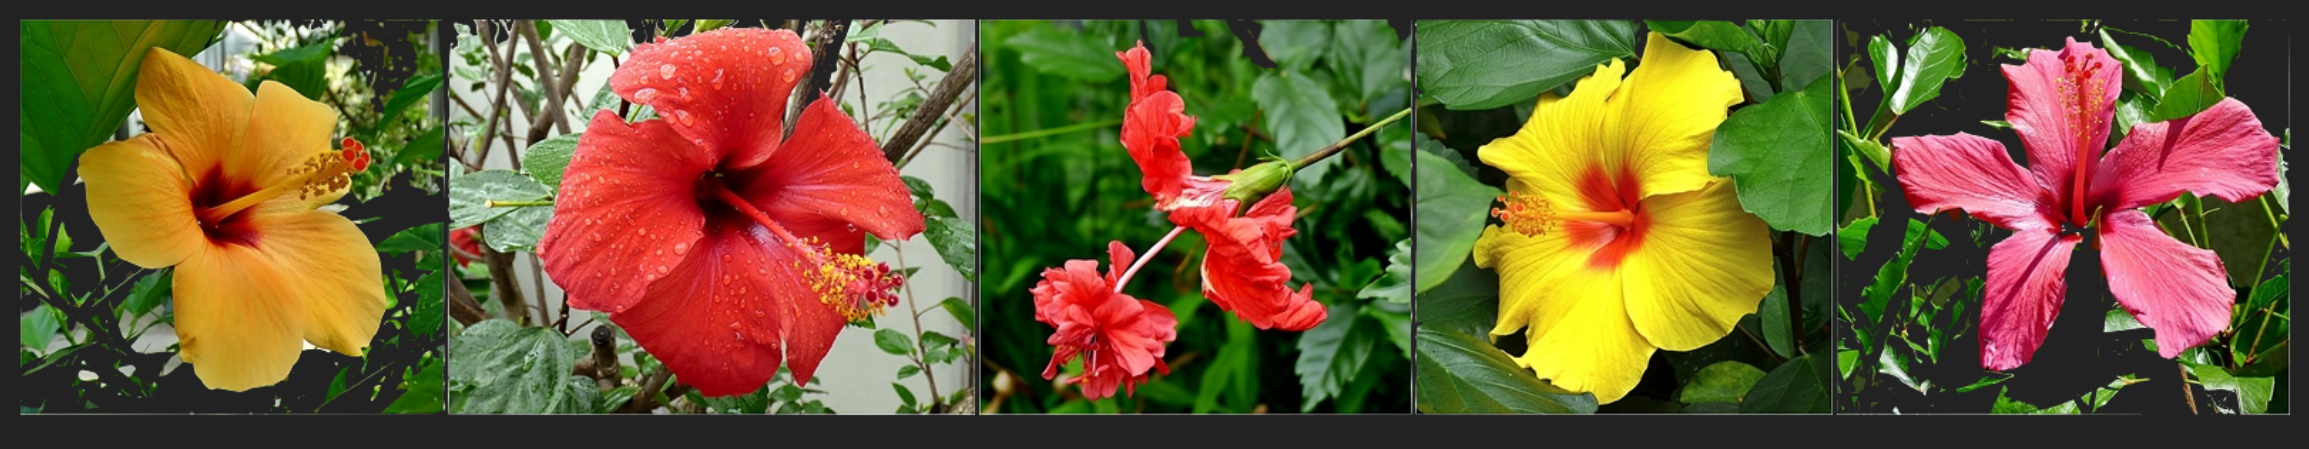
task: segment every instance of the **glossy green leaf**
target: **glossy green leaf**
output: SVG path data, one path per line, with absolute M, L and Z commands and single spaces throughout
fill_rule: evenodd
M 1825 235 L 1833 226 L 1832 202 L 1834 191 L 1829 171 L 1834 169 L 1829 110 L 1833 86 L 1830 77 L 1820 77 L 1802 90 L 1776 95 L 1762 104 L 1734 111 L 1714 133 L 1709 153 L 1709 170 L 1713 175 L 1733 177 L 1743 209 L 1761 218 L 1775 230 L 1788 230 L 1815 236 Z
M 587 48 L 597 52 L 613 55 L 620 55 L 632 49 L 632 31 L 623 20 L 547 20 L 554 30 Z
M 890 329 L 879 329 L 874 334 L 874 342 L 877 347 L 887 354 L 903 356 L 912 353 L 915 348 L 910 337 L 901 331 Z
M 38 184 L 43 191 L 58 192 L 71 177 L 68 172 L 81 153 L 110 139 L 136 106 L 133 93 L 137 74 L 148 49 L 162 48 L 180 55 L 197 55 L 226 24 L 214 21 L 55 21 L 26 20 L 20 22 L 20 166 L 24 182 Z
M 1773 289 L 1763 298 L 1756 313 L 1768 347 L 1774 353 L 1784 358 L 1796 356 L 1797 351 L 1794 341 L 1794 327 L 1788 295 L 1789 286 L 1783 280 L 1788 278 L 1779 261 L 1774 260 Z
M 571 133 L 548 138 L 530 146 L 522 152 L 522 161 L 523 170 L 536 181 L 557 191 L 567 166 L 571 160 L 582 133 Z
M 431 223 L 405 229 L 394 234 L 376 246 L 376 250 L 381 253 L 392 254 L 414 251 L 442 251 L 445 246 L 446 234 L 442 223 Z
M 1531 100 L 1543 91 L 1594 73 L 1596 66 L 1617 58 L 1634 56 L 1638 36 L 1633 22 L 1592 20 L 1542 20 L 1508 21 L 1451 20 L 1447 21 L 1420 21 L 1416 27 L 1418 85 L 1423 92 L 1453 110 L 1482 110 Z
M 1965 63 L 1965 44 L 1956 34 L 1944 28 L 1933 27 L 1912 38 L 1900 65 L 1897 88 L 1888 88 L 1893 112 L 1897 114 L 1905 114 L 1937 96 L 1945 80 L 1962 76 Z
M 1762 48 L 1758 37 L 1741 28 L 1736 24 L 1725 21 L 1662 21 L 1646 20 L 1644 25 L 1652 31 L 1701 48 L 1731 52 L 1752 53 Z
M 380 112 L 381 116 L 388 120 L 399 118 L 401 114 L 414 105 L 423 104 L 436 92 L 445 79 L 438 73 L 431 73 L 425 75 L 413 77 L 405 81 L 402 87 L 391 95 Z
M 1848 379 L 1858 365 L 1860 352 L 1856 350 L 1841 350 L 1837 352 L 1837 362 L 1839 377 L 1841 379 Z
M 2196 364 L 2183 362 L 2189 369 L 2191 375 L 2204 389 L 2214 391 L 2229 391 L 2239 398 L 2239 412 L 2247 414 L 2258 414 L 2267 413 L 2270 400 L 2277 380 L 2272 377 L 2241 377 L 2230 374 L 2217 365 Z
M 1830 359 L 1816 355 L 1807 355 L 1785 361 L 1758 380 L 1745 396 L 1739 409 L 1743 413 L 1829 413 L 1829 393 Z
M 1262 113 L 1260 122 L 1264 132 L 1274 137 L 1275 148 L 1281 157 L 1296 160 L 1346 137 L 1345 125 L 1338 113 L 1338 106 L 1331 96 L 1313 77 L 1302 74 L 1269 71 L 1261 74 L 1252 86 L 1251 98 L 1259 107 Z M 1292 177 L 1294 184 L 1303 188 L 1320 182 L 1329 168 L 1340 164 L 1334 160 L 1301 167 Z
M 44 354 L 64 323 L 64 317 L 61 311 L 42 303 L 20 316 L 20 344 L 24 347 Z
M 441 156 L 445 150 L 445 128 L 437 126 L 432 126 L 427 131 L 409 139 L 392 155 L 392 163 L 396 165 L 409 166 L 438 166 L 441 162 Z
M 1855 259 L 1865 248 L 1869 231 L 1879 221 L 1879 217 L 1869 216 L 1854 221 L 1838 231 L 1839 247 L 1843 254 L 1849 259 Z
M 598 394 L 590 379 L 571 375 L 571 368 L 582 350 L 555 330 L 542 327 L 523 327 L 502 319 L 489 319 L 466 328 L 449 342 L 449 377 L 459 398 L 450 411 L 460 414 L 497 414 L 586 413 L 595 405 Z M 585 382 L 582 389 L 571 388 L 572 377 Z M 593 397 L 586 397 L 584 391 L 594 391 Z
M 2200 69 L 2209 72 L 2216 85 L 2224 78 L 2232 61 L 2241 50 L 2243 37 L 2249 28 L 2247 20 L 2192 20 L 2188 40 L 2190 53 Z
M 491 169 L 453 177 L 450 182 L 450 204 L 451 228 L 469 227 L 491 221 L 522 208 L 518 207 L 489 207 L 491 202 L 540 201 L 548 199 L 551 195 L 551 189 L 528 177 L 509 170 Z
M 446 313 L 445 303 L 443 300 L 445 271 L 432 271 L 421 277 L 413 283 L 412 290 L 418 297 L 410 311 L 407 320 L 408 331 L 413 335 L 430 336 L 435 335 L 442 330 Z
M 1361 375 L 1374 350 L 1382 344 L 1384 337 L 1376 322 L 1364 319 L 1357 313 L 1360 305 L 1356 302 L 1341 302 L 1330 307 L 1328 317 L 1325 321 L 1301 334 L 1296 343 L 1299 355 L 1294 365 L 1304 395 L 1301 404 L 1301 412 L 1311 411 L 1324 400 L 1338 397 L 1343 389 L 1357 377 Z
M 123 304 L 124 312 L 131 315 L 140 316 L 148 313 L 171 300 L 173 292 L 173 269 L 161 269 L 145 275 L 136 282 L 132 288 L 128 300 Z
M 1384 274 L 1374 279 L 1359 290 L 1356 297 L 1380 299 L 1396 303 L 1409 303 L 1412 296 L 1413 263 L 1409 259 L 1414 255 L 1410 239 L 1398 240 L 1389 257 Z
M 443 412 L 445 395 L 444 384 L 444 368 L 439 359 L 426 356 L 418 368 L 404 372 L 404 378 L 397 388 L 403 391 L 383 412 L 398 414 L 437 414 Z
M 512 212 L 483 224 L 482 229 L 484 243 L 493 249 L 500 252 L 533 251 L 540 240 L 551 218 L 554 208 L 550 206 L 517 207 Z
M 1417 239 L 1415 250 L 1417 292 L 1425 293 L 1451 276 L 1464 262 L 1471 259 L 1473 246 L 1484 228 L 1488 211 L 1493 201 L 1505 193 L 1497 188 L 1482 184 L 1471 175 L 1454 168 L 1450 162 L 1430 151 L 1417 151 L 1415 167 L 1418 181 L 1414 210 Z M 1419 137 L 1419 145 L 1441 148 L 1441 143 Z
M 2111 56 L 2119 62 L 2125 74 L 2123 84 L 2126 90 L 2145 95 L 2153 98 L 2162 96 L 2165 89 L 2172 81 L 2173 73 L 2170 69 L 2157 64 L 2152 53 L 2133 47 L 2119 44 L 2106 28 L 2099 31 L 2100 45 L 2109 52 Z
M 1794 20 L 1782 51 L 1779 67 L 1781 75 L 1780 84 L 1791 89 L 1807 85 L 1816 78 L 1833 75 L 1834 58 L 1831 54 L 1833 39 L 1832 23 L 1828 20 Z
M 1739 403 L 1755 384 L 1767 374 L 1763 371 L 1746 363 L 1735 361 L 1723 361 L 1702 368 L 1677 392 L 1676 401 L 1688 404 L 1696 404 L 1710 402 Z
M 1593 413 L 1597 405 L 1592 394 L 1569 392 L 1538 379 L 1528 370 L 1518 367 L 1510 357 L 1479 337 L 1460 333 L 1432 330 L 1423 326 L 1417 333 L 1417 397 L 1419 410 L 1428 413 Z
M 2153 108 L 2148 109 L 2146 116 L 2140 123 L 2150 123 L 2167 121 L 2191 116 L 2203 111 L 2224 98 L 2219 79 L 2202 68 L 2173 82 Z
M 977 271 L 977 236 L 974 226 L 967 220 L 949 217 L 940 217 L 926 220 L 927 227 L 923 235 L 928 240 L 944 262 L 959 273 L 966 282 L 975 282 Z
M 974 308 L 965 300 L 959 297 L 950 297 L 940 302 L 940 306 L 957 320 L 957 322 L 970 327 L 976 327 L 977 321 Z

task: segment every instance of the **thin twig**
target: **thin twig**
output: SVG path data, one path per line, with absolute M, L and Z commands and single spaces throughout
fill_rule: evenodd
M 920 367 L 930 392 L 930 403 L 935 406 L 943 402 L 943 397 L 939 393 L 933 367 L 927 362 L 927 343 L 922 341 L 922 335 L 925 331 L 921 324 L 919 308 L 911 287 L 914 279 L 908 279 L 904 286 L 909 308 L 915 312 L 911 315 L 915 333 L 914 338 L 919 356 L 913 358 Z M 897 244 L 890 247 L 899 266 L 906 266 L 901 248 Z
M 907 152 L 915 147 L 917 141 L 925 138 L 930 127 L 942 117 L 962 94 L 976 85 L 979 64 L 977 46 L 973 45 L 962 52 L 960 59 L 939 83 L 937 90 L 931 93 L 898 130 L 885 140 L 882 149 L 886 157 L 893 161 L 902 160 Z
M 946 127 L 957 119 L 961 111 L 969 110 L 978 97 L 978 93 L 974 88 L 966 97 L 959 101 L 955 102 L 943 117 L 935 122 L 938 124 L 922 137 L 917 144 L 895 163 L 901 170 L 907 165 L 922 151 L 936 142 L 936 136 L 940 135 Z M 970 133 L 966 129 L 964 133 Z

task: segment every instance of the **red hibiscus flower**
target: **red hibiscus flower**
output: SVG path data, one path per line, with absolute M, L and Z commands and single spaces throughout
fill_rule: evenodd
M 449 235 L 454 261 L 461 267 L 466 267 L 474 259 L 468 258 L 467 253 L 477 257 L 481 254 L 480 242 L 477 238 L 478 229 L 470 226 L 453 230 Z
M 1990 249 L 1981 322 L 1982 367 L 2002 371 L 2026 364 L 2041 345 L 2065 297 L 2065 271 L 2073 248 L 2091 231 L 2096 236 L 2111 295 L 2126 309 L 2154 331 L 2161 356 L 2169 358 L 2209 340 L 2227 326 L 2235 293 L 2225 285 L 2223 264 L 2213 252 L 2181 243 L 2159 229 L 2141 207 L 2170 201 L 2187 192 L 2235 202 L 2258 196 L 2276 185 L 2276 142 L 2246 105 L 2227 98 L 2190 117 L 2135 126 L 2120 144 L 2104 153 L 2122 75 L 2118 62 L 2105 51 L 2070 39 L 2061 51 L 2034 50 L 2024 65 L 2005 65 L 2002 72 L 2011 83 L 2006 117 L 2022 140 L 2030 162 L 2025 169 L 2010 160 L 2002 143 L 1970 134 L 1894 138 L 1895 167 L 1906 197 L 1920 214 L 1957 209 L 2014 233 Z
M 1166 344 L 1176 339 L 1177 319 L 1167 308 L 1154 302 L 1137 299 L 1118 291 L 1128 275 L 1120 270 L 1133 264 L 1133 252 L 1120 242 L 1112 242 L 1109 247 L 1112 264 L 1102 277 L 1096 260 L 1069 260 L 1063 268 L 1046 269 L 1039 284 L 1031 290 L 1035 301 L 1037 320 L 1058 328 L 1046 341 L 1056 349 L 1052 359 L 1042 375 L 1046 380 L 1055 377 L 1062 365 L 1077 357 L 1083 359 L 1083 374 L 1077 379 L 1087 399 L 1095 400 L 1113 396 L 1119 386 L 1135 394 L 1135 385 L 1146 382 L 1150 368 L 1168 374 L 1168 368 L 1163 359 Z
M 1292 275 L 1280 259 L 1282 241 L 1295 233 L 1290 224 L 1297 217 L 1287 187 L 1257 201 L 1248 211 L 1237 214 L 1250 199 L 1279 187 L 1288 175 L 1290 162 L 1275 162 L 1217 177 L 1193 176 L 1190 161 L 1180 149 L 1178 139 L 1190 134 L 1195 118 L 1184 114 L 1182 98 L 1166 89 L 1166 77 L 1151 74 L 1150 56 L 1142 44 L 1117 54 L 1130 74 L 1132 99 L 1123 123 L 1122 143 L 1143 171 L 1142 186 L 1157 199 L 1157 208 L 1168 212 L 1172 222 L 1201 232 L 1209 243 L 1202 269 L 1205 295 L 1216 304 L 1260 328 L 1302 331 L 1320 324 L 1328 315 L 1321 303 L 1312 300 L 1310 285 L 1294 291 L 1286 285 Z
M 610 110 L 598 111 L 577 146 L 540 249 L 548 273 L 567 291 L 570 307 L 604 312 L 683 381 L 709 396 L 741 395 L 762 387 L 785 362 L 798 385 L 806 385 L 845 323 L 868 318 L 896 300 L 891 291 L 901 280 L 885 266 L 863 258 L 863 232 L 898 241 L 923 232 L 924 223 L 894 169 L 867 134 L 823 97 L 804 108 L 791 131 L 782 129 L 790 93 L 812 65 L 812 56 L 795 33 L 786 30 L 724 29 L 639 46 L 611 77 L 611 87 L 621 98 L 653 108 L 661 118 L 629 124 Z

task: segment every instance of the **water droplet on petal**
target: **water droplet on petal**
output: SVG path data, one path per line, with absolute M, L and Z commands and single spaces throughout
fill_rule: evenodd
M 676 118 L 682 125 L 687 126 L 693 125 L 693 119 L 691 114 L 686 110 L 677 110 L 675 112 Z M 701 142 L 699 146 L 703 146 Z
M 785 59 L 781 48 L 773 45 L 767 51 L 770 60 L 773 65 L 781 65 Z
M 796 76 L 794 70 L 790 68 L 782 70 L 782 82 L 789 83 L 794 82 Z
M 635 101 L 645 103 L 649 101 L 656 95 L 657 91 L 652 88 L 644 88 L 634 91 Z
M 691 98 L 689 90 L 687 87 L 680 87 L 678 90 L 678 94 L 683 100 L 687 100 Z
M 677 68 L 671 64 L 661 64 L 658 69 L 659 73 L 663 79 L 669 80 L 673 79 Z
M 717 69 L 715 71 L 715 76 L 710 80 L 716 89 L 720 88 L 724 74 L 724 69 Z

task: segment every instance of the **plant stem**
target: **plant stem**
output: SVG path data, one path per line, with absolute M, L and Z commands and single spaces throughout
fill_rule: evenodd
M 2185 364 L 2175 363 L 2181 375 L 2178 379 L 2183 391 L 2186 402 L 2192 415 L 2200 413 L 2195 401 L 2193 390 L 2189 387 L 2188 378 L 2188 370 Z
M 1182 233 L 1186 228 L 1182 226 L 1177 226 L 1167 235 L 1145 251 L 1137 261 L 1115 282 L 1114 291 L 1119 293 L 1134 275 L 1176 237 Z
M 2289 240 L 2284 233 L 2276 208 L 2273 204 L 2274 200 L 2270 195 L 2261 195 L 2259 200 L 2274 230 L 2276 230 L 2275 234 L 2280 243 L 2289 250 Z
M 939 404 L 944 398 L 939 393 L 932 367 L 927 360 L 927 346 L 922 337 L 924 331 L 920 318 L 920 312 L 911 287 L 913 279 L 908 279 L 903 287 L 914 328 L 914 341 L 917 346 L 916 352 L 921 355 L 915 358 L 931 394 L 930 401 L 933 405 Z M 897 245 L 889 245 L 896 260 L 901 267 L 906 266 L 901 248 Z
M 982 145 L 1002 143 L 1011 141 L 1024 140 L 1082 131 L 1111 126 L 1121 124 L 1121 120 L 1108 120 L 1104 121 L 1082 123 L 1074 125 L 1008 134 L 981 137 L 979 143 Z
M 1392 123 L 1410 115 L 1416 108 L 1406 108 L 1359 131 L 1341 140 L 1297 160 L 1292 162 L 1293 170 L 1313 164 L 1340 152 L 1348 145 L 1374 133 Z

